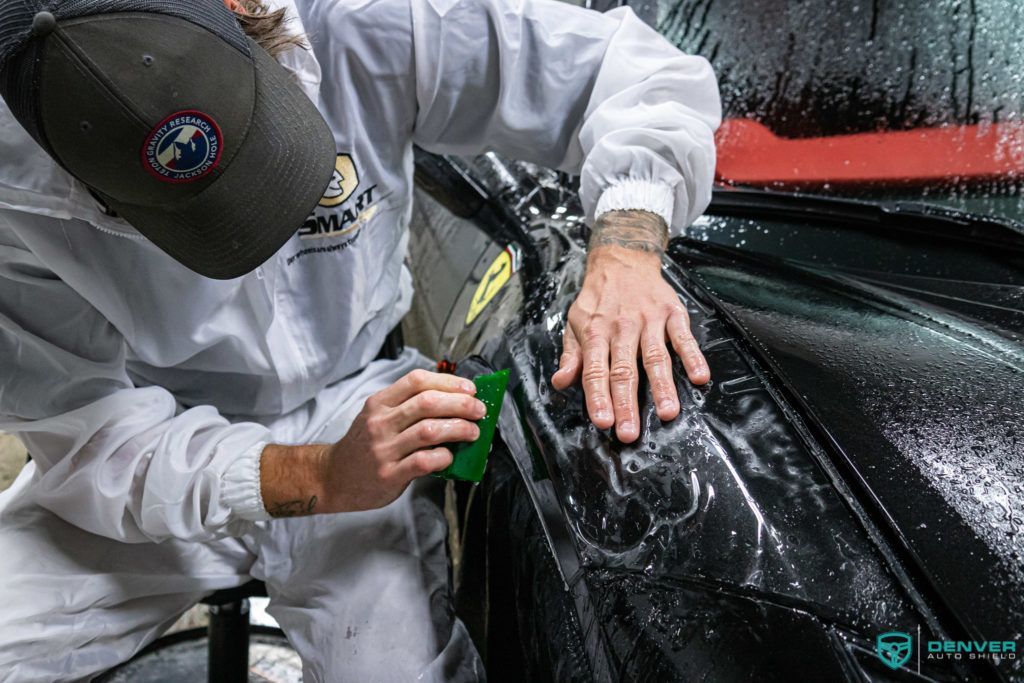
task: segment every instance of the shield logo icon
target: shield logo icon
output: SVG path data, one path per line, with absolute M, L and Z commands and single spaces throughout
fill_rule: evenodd
M 876 652 L 881 661 L 887 666 L 894 670 L 898 669 L 910 659 L 912 654 L 912 636 L 903 632 L 885 632 L 876 637 Z
M 328 187 L 319 203 L 323 207 L 333 207 L 339 205 L 349 198 L 358 186 L 360 181 L 358 173 L 350 154 L 338 154 L 336 158 L 335 170 Z

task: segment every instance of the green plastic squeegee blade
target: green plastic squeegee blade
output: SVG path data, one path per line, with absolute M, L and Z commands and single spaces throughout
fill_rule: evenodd
M 486 405 L 486 415 L 476 423 L 480 430 L 480 437 L 472 443 L 463 443 L 453 448 L 453 463 L 437 475 L 443 478 L 478 482 L 482 480 L 495 431 L 503 399 L 509 379 L 509 370 L 505 369 L 491 374 L 478 376 L 473 380 L 477 390 L 476 397 Z

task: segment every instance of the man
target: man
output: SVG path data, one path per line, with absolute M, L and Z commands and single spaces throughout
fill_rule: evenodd
M 303 658 L 306 680 L 480 680 L 484 675 L 466 631 L 449 610 L 444 524 L 428 474 L 446 468 L 452 455 L 439 444 L 475 439 L 482 406 L 465 380 L 424 371 L 428 361 L 409 349 L 394 359 L 373 360 L 410 305 L 411 287 L 403 262 L 411 199 L 412 144 L 442 153 L 473 154 L 488 149 L 581 174 L 581 197 L 594 227 L 586 280 L 569 316 L 557 388 L 582 380 L 592 421 L 627 442 L 638 438 L 637 357 L 641 357 L 662 420 L 679 413 L 667 348 L 680 353 L 692 382 L 707 382 L 709 371 L 690 333 L 684 308 L 660 275 L 660 257 L 669 233 L 679 234 L 709 201 L 720 102 L 706 61 L 680 54 L 625 8 L 601 14 L 546 0 L 301 0 L 277 5 L 295 14 L 287 28 L 255 3 L 213 0 L 0 1 L 0 125 L 0 428 L 20 436 L 34 459 L 0 500 L 0 674 L 4 680 L 86 680 L 130 657 L 206 593 L 258 578 L 267 582 L 272 612 Z M 311 211 L 327 233 L 298 230 Z M 293 46 L 304 33 L 311 49 Z

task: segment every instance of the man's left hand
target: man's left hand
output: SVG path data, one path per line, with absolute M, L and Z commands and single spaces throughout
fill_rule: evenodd
M 620 442 L 634 442 L 640 434 L 638 403 L 638 355 L 642 360 L 659 418 L 671 421 L 680 411 L 668 346 L 680 356 L 690 381 L 701 386 L 710 380 L 709 368 L 691 332 L 688 314 L 674 289 L 661 276 L 661 260 L 667 241 L 667 228 L 661 216 L 645 211 L 614 211 L 603 214 L 596 223 L 591 238 L 585 279 L 580 294 L 569 310 L 559 370 L 552 376 L 552 386 L 561 391 L 581 378 L 591 421 L 602 430 L 615 426 Z

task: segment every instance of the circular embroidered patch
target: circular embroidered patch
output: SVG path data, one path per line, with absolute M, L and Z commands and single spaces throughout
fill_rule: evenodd
M 218 164 L 223 146 L 221 131 L 213 118 L 202 112 L 189 110 L 174 113 L 159 124 L 148 134 L 142 149 L 142 158 L 145 169 L 159 179 L 167 182 L 178 183 L 191 182 L 200 179 L 210 173 Z

